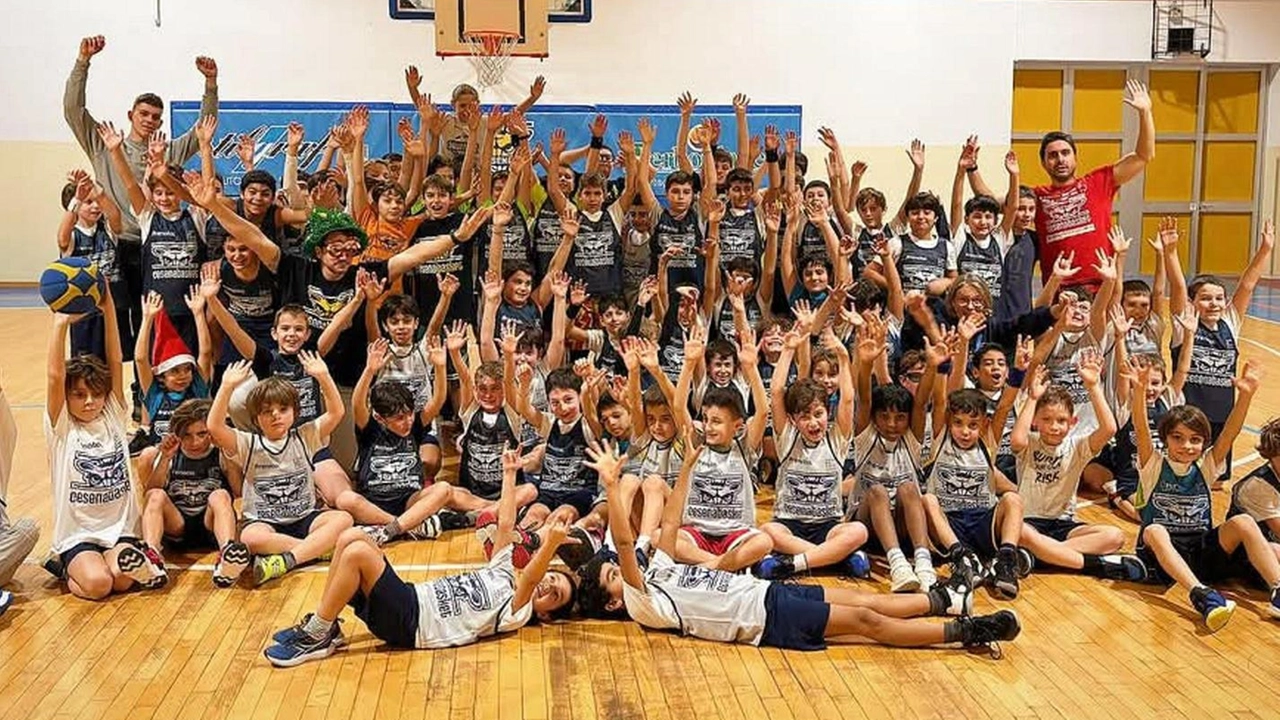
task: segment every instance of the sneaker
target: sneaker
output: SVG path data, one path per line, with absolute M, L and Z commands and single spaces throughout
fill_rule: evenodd
M 162 566 L 155 565 L 150 558 L 148 553 L 131 546 L 126 546 L 120 551 L 117 557 L 117 562 L 121 572 L 128 576 L 143 589 L 154 589 L 163 586 L 167 581 L 167 577 Z
M 1103 557 L 1104 578 L 1115 580 L 1124 580 L 1139 583 L 1146 582 L 1148 575 L 1148 570 L 1144 562 L 1137 555 L 1115 555 Z
M 409 530 L 407 534 L 411 540 L 428 540 L 438 538 L 442 531 L 442 521 L 438 515 L 432 515 L 425 520 L 418 526 Z
M 1192 591 L 1190 597 L 1193 607 L 1201 614 L 1207 628 L 1212 632 L 1216 632 L 1226 625 L 1235 611 L 1236 602 L 1225 599 L 1217 590 L 1203 586 Z
M 168 581 L 167 569 L 164 562 L 163 558 L 159 552 L 149 546 L 145 546 L 142 551 L 157 573 L 158 577 L 148 589 L 152 589 L 164 586 Z
M 60 580 L 65 578 L 65 568 L 62 564 L 60 554 L 50 551 L 49 553 L 41 563 L 41 567 L 56 578 Z
M 984 616 L 965 617 L 958 620 L 961 624 L 962 643 L 966 648 L 987 647 L 995 660 L 1002 656 L 998 642 L 1014 640 L 1020 632 L 1020 623 L 1015 613 L 1010 610 L 1003 610 L 996 613 Z
M 868 556 L 865 551 L 859 550 L 850 554 L 844 561 L 845 566 L 851 576 L 858 579 L 867 579 L 871 573 L 871 564 Z
M 475 522 L 477 540 L 481 543 L 486 559 L 491 559 L 497 528 L 497 514 L 492 508 L 478 512 Z
M 532 559 L 537 550 L 541 547 L 541 537 L 523 528 L 514 528 L 512 543 L 513 549 L 512 564 L 517 569 L 524 569 Z
M 575 526 L 570 528 L 567 533 L 567 537 L 576 540 L 576 543 L 563 543 L 556 549 L 556 555 L 572 570 L 576 570 L 587 564 L 598 551 L 593 537 L 583 528 Z
M 930 595 L 939 600 L 941 605 L 944 609 L 941 614 L 952 616 L 968 616 L 972 613 L 974 587 L 971 574 L 966 570 L 961 569 L 952 573 L 946 583 L 937 585 L 929 591 Z
M 766 580 L 779 580 L 789 577 L 795 573 L 793 557 L 787 555 L 769 554 L 760 560 L 754 569 L 756 576 Z
M 890 570 L 891 591 L 895 593 L 906 593 L 915 592 L 920 589 L 920 580 L 907 562 L 903 560 L 896 563 L 891 563 Z
M 926 592 L 938 584 L 938 577 L 930 559 L 928 558 L 916 558 L 914 568 L 914 573 L 918 580 L 920 591 Z
M 273 634 L 272 639 L 274 644 L 287 644 L 295 641 L 303 632 L 303 628 L 313 615 L 312 613 L 306 613 L 298 623 L 288 628 L 280 630 Z M 340 647 L 346 645 L 345 635 L 339 633 L 335 641 L 336 645 Z M 344 621 L 340 617 L 335 624 L 340 624 Z
M 361 525 L 356 527 L 367 536 L 373 544 L 380 548 L 386 545 L 390 540 L 382 525 Z
M 1268 608 L 1269 613 L 1272 618 L 1280 619 L 1280 587 L 1279 587 L 1272 590 L 1270 601 Z
M 259 586 L 271 580 L 282 577 L 289 571 L 283 555 L 258 555 L 253 558 L 252 565 L 255 585 Z
M 308 661 L 327 657 L 343 646 L 341 627 L 336 621 L 331 630 L 322 637 L 316 638 L 303 631 L 299 630 L 289 638 L 289 642 L 276 644 L 266 649 L 264 654 L 271 664 L 277 667 L 293 667 Z
M 4 590 L 0 590 L 0 617 L 13 605 L 13 596 L 11 592 Z
M 1028 549 L 1021 547 L 1017 547 L 1017 561 L 1016 568 L 1017 574 L 1020 579 L 1024 579 L 1030 575 L 1034 569 L 1036 562 L 1035 557 Z
M 475 526 L 475 518 L 471 517 L 469 513 L 462 513 L 446 509 L 442 509 L 436 515 L 439 519 L 440 525 L 442 531 L 447 531 L 470 528 Z
M 224 588 L 233 586 L 237 581 L 243 572 L 251 563 L 252 557 L 247 547 L 243 543 L 231 541 L 220 551 L 218 560 L 213 575 L 213 582 L 217 587 Z
M 993 572 L 992 587 L 1002 599 L 1013 600 L 1018 596 L 1019 582 L 1016 560 L 1003 560 L 998 556 L 993 565 Z
M 139 427 L 130 440 L 128 444 L 129 453 L 131 457 L 137 457 L 143 450 L 151 445 L 150 435 L 147 429 Z

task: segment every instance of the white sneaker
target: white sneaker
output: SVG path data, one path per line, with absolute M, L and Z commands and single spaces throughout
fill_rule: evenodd
M 895 593 L 908 593 L 915 592 L 920 589 L 921 582 L 911 567 L 905 560 L 890 564 L 890 571 L 891 591 Z
M 920 592 L 927 592 L 938 583 L 938 577 L 930 559 L 926 558 L 916 558 L 914 568 L 914 572 L 919 582 Z

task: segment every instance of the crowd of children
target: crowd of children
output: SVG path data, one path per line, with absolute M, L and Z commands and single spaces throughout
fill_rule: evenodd
M 394 647 L 443 647 L 570 615 L 631 620 L 712 640 L 811 649 L 850 634 L 893 645 L 988 645 L 1019 634 L 1016 613 L 972 614 L 975 589 L 1012 601 L 1037 565 L 1125 582 L 1178 582 L 1211 630 L 1224 625 L 1235 607 L 1208 583 L 1234 578 L 1261 583 L 1280 619 L 1280 421 L 1264 427 L 1258 451 L 1268 462 L 1233 487 L 1229 520 L 1213 525 L 1213 494 L 1231 474 L 1231 449 L 1259 383 L 1259 367 L 1239 360 L 1240 323 L 1275 242 L 1270 222 L 1232 295 L 1214 276 L 1183 279 L 1176 223 L 1160 225 L 1155 283 L 1123 277 L 1132 243 L 1116 228 L 1101 247 L 1044 257 L 1034 224 L 1045 191 L 1019 185 L 1019 157 L 1007 154 L 1008 189 L 998 200 L 977 172 L 978 138 L 964 142 L 948 209 L 919 186 L 926 150 L 917 142 L 908 151 L 916 173 L 895 216 L 881 190 L 860 185 L 865 164 L 847 165 L 829 129 L 826 179 L 814 177 L 794 135 L 749 135 L 747 97 L 737 96 L 738 152 L 720 147 L 717 122 L 693 123 L 696 101 L 683 95 L 678 171 L 666 176 L 664 202 L 652 193 L 653 126 L 645 122 L 606 145 L 607 117 L 595 118 L 588 147 L 568 149 L 563 131 L 533 148 L 523 112 L 541 95 L 541 80 L 523 106 L 481 113 L 474 88 L 456 88 L 451 115 L 422 100 L 419 126 L 401 124 L 402 154 L 365 159 L 366 110 L 357 107 L 329 133 L 323 167 L 308 175 L 296 167 L 301 127 L 290 128 L 285 189 L 273 206 L 276 179 L 258 170 L 245 176 L 240 201 L 225 199 L 212 159 L 213 112 L 179 143 L 200 156 L 198 172 L 170 164 L 176 150 L 146 119 L 160 99 L 139 97 L 128 136 L 100 124 L 94 164 L 110 183 L 75 170 L 64 190 L 60 252 L 93 257 L 112 283 L 98 314 L 53 317 L 46 423 L 55 519 L 50 567 L 81 598 L 166 584 L 165 547 L 218 549 L 214 583 L 229 587 L 249 568 L 257 585 L 330 557 L 325 593 L 312 614 L 274 636 L 265 656 L 282 667 L 327 655 L 345 642 L 337 618 L 348 604 L 376 636 Z M 481 569 L 413 585 L 400 579 L 379 548 L 394 541 L 430 539 L 474 527 L 488 559 Z M 1119 517 L 1141 525 L 1131 553 L 1119 526 L 1079 521 L 1076 498 L 1082 488 L 1105 494 Z M 890 594 L 778 581 L 820 569 L 867 581 L 883 557 Z M 136 288 L 121 279 L 122 215 L 140 228 L 141 276 Z M 131 442 L 122 347 L 134 341 L 140 429 Z M 1057 164 L 1071 137 L 1050 134 L 1039 161 Z M 757 523 L 757 492 L 773 485 L 772 519 Z M 1037 255 L 1051 273 L 1035 298 L 1030 270 Z M 1144 89 L 1131 85 L 1127 101 L 1151 120 Z M 105 43 L 86 38 L 78 73 Z M 1165 360 L 1165 303 L 1171 315 L 1172 360 Z M 1126 157 L 1108 188 L 1135 174 Z M 497 135 L 511 156 L 494 172 Z M 701 172 L 694 172 L 685 147 L 702 151 Z

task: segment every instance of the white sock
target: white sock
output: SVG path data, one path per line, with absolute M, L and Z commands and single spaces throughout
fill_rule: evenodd
M 324 638 L 331 630 L 335 621 L 322 619 L 318 614 L 312 614 L 305 623 L 303 629 L 306 633 L 314 638 Z
M 916 548 L 914 552 L 914 561 L 917 566 L 923 565 L 932 568 L 932 560 L 930 552 L 927 548 Z
M 809 566 L 806 555 L 802 553 L 793 556 L 793 564 L 795 571 L 800 572 L 807 570 Z
M 890 565 L 897 563 L 905 563 L 906 559 L 903 551 L 899 548 L 891 548 L 886 553 L 886 558 Z

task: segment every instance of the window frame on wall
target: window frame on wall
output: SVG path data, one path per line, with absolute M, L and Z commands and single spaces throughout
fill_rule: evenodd
M 1259 242 L 1266 142 L 1269 67 L 1261 64 L 1181 62 L 1156 63 L 1060 62 L 1016 61 L 1015 72 L 1023 70 L 1060 72 L 1062 86 L 1058 129 L 1071 133 L 1077 142 L 1119 142 L 1121 155 L 1133 151 L 1136 145 L 1139 126 L 1137 113 L 1123 108 L 1120 131 L 1074 131 L 1076 71 L 1123 71 L 1126 80 L 1137 80 L 1150 87 L 1151 71 L 1192 71 L 1198 73 L 1195 128 L 1192 132 L 1162 132 L 1159 114 L 1155 117 L 1157 142 L 1187 142 L 1193 144 L 1192 185 L 1190 201 L 1147 201 L 1145 197 L 1147 175 L 1146 171 L 1120 189 L 1114 208 L 1122 228 L 1137 242 L 1145 243 L 1142 233 L 1144 216 L 1161 215 L 1189 216 L 1190 226 L 1184 242 L 1186 246 L 1184 269 L 1189 277 L 1200 270 L 1200 234 L 1203 216 L 1250 215 L 1250 224 L 1247 251 L 1251 257 Z M 1215 73 L 1255 72 L 1258 77 L 1258 105 L 1254 133 L 1209 133 L 1207 126 L 1209 77 Z M 1225 142 L 1252 142 L 1254 147 L 1251 201 L 1204 201 L 1204 170 L 1206 145 Z M 1011 131 L 1011 143 L 1038 143 L 1044 132 Z M 1138 273 L 1144 251 L 1130 251 L 1125 270 L 1127 274 Z M 1033 162 L 1039 168 L 1040 158 L 1019 158 L 1022 163 Z M 1089 171 L 1092 167 L 1079 167 L 1080 174 Z M 1219 272 L 1227 277 L 1240 274 Z

